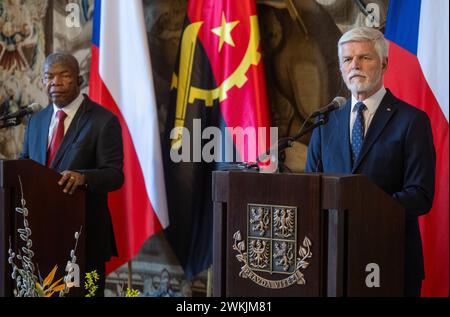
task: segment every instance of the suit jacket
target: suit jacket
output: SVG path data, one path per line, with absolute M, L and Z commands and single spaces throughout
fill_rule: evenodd
M 305 171 L 310 172 L 361 174 L 368 176 L 372 181 L 404 206 L 406 220 L 405 229 L 406 233 L 405 242 L 405 279 L 422 279 L 424 275 L 422 247 L 418 221 L 418 216 L 425 214 L 430 210 L 433 201 L 435 181 L 435 163 L 436 159 L 432 133 L 429 119 L 426 113 L 398 99 L 388 89 L 373 118 L 365 137 L 360 154 L 352 167 L 349 127 L 351 104 L 349 99 L 344 107 L 331 113 L 327 124 L 314 130 L 309 147 Z
M 112 225 L 107 202 L 107 193 L 120 188 L 124 182 L 123 169 L 123 150 L 121 128 L 118 118 L 108 110 L 92 101 L 85 95 L 84 100 L 75 115 L 68 129 L 52 164 L 51 168 L 59 172 L 66 170 L 76 171 L 85 175 L 87 184 L 85 237 L 86 241 L 86 261 L 88 268 L 106 262 L 113 255 L 117 255 Z M 30 117 L 24 138 L 23 148 L 20 158 L 28 158 L 46 166 L 46 158 L 49 128 L 50 123 L 53 112 L 53 106 L 51 105 Z

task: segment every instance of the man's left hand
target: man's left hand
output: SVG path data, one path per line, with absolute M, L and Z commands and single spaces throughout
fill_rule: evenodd
M 86 180 L 84 175 L 77 172 L 71 171 L 66 171 L 68 170 L 61 172 L 62 176 L 58 183 L 60 186 L 64 186 L 63 192 L 65 193 L 69 193 L 70 195 L 74 193 L 78 186 L 82 186 L 86 184 Z

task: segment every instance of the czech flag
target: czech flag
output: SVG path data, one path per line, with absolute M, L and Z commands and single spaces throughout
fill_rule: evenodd
M 167 206 L 157 111 L 149 50 L 144 18 L 142 0 L 95 0 L 92 46 L 92 60 L 89 90 L 90 98 L 118 115 L 122 128 L 124 147 L 124 165 L 125 183 L 121 190 L 109 194 L 109 202 L 118 252 L 118 256 L 107 263 L 106 272 L 110 273 L 136 255 L 146 239 L 161 229 L 168 226 Z
M 390 0 L 385 34 L 390 43 L 388 71 L 385 76 L 385 84 L 396 96 L 426 112 L 430 118 L 437 155 L 435 195 L 432 209 L 429 214 L 420 218 L 420 225 L 423 242 L 425 266 L 425 278 L 422 288 L 422 296 L 448 296 L 449 276 L 449 169 L 449 89 L 449 0 Z

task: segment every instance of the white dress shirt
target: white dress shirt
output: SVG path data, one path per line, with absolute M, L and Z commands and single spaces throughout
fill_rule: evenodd
M 364 123 L 364 136 L 366 136 L 369 127 L 375 113 L 382 100 L 386 93 L 386 89 L 383 85 L 377 92 L 368 98 L 362 101 L 365 105 L 367 109 L 363 111 Z M 349 125 L 350 133 L 350 143 L 352 139 L 352 131 L 354 123 L 356 119 L 357 110 L 354 105 L 359 102 L 352 94 L 352 106 L 350 114 L 350 127 Z
M 56 129 L 58 122 L 58 120 L 56 116 L 57 111 L 61 110 L 65 112 L 67 116 L 64 121 L 64 135 L 65 135 L 75 115 L 82 103 L 84 99 L 83 95 L 80 93 L 72 102 L 63 108 L 58 108 L 54 103 L 53 106 L 53 112 L 52 117 L 50 123 L 48 138 L 48 147 L 50 146 L 51 140 L 53 133 L 54 129 Z

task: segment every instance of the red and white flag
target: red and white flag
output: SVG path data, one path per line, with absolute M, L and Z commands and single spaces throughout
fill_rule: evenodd
M 125 183 L 121 190 L 109 194 L 109 202 L 118 252 L 118 256 L 107 263 L 106 270 L 108 274 L 134 257 L 139 251 L 146 239 L 168 225 L 167 205 L 157 113 L 151 64 L 144 18 L 142 0 L 96 0 L 94 10 L 94 27 L 92 43 L 92 56 L 91 75 L 89 85 L 89 94 L 92 100 L 107 108 L 117 115 L 121 123 L 124 146 L 124 165 Z
M 449 150 L 449 31 L 449 0 L 410 0 L 406 1 L 390 0 L 389 5 L 386 29 L 386 36 L 390 42 L 388 71 L 385 76 L 385 84 L 396 96 L 426 112 L 430 119 L 436 151 L 436 181 L 434 202 L 430 213 L 420 218 L 420 227 L 422 235 L 425 267 L 425 278 L 422 288 L 422 296 L 448 296 L 449 278 Z

